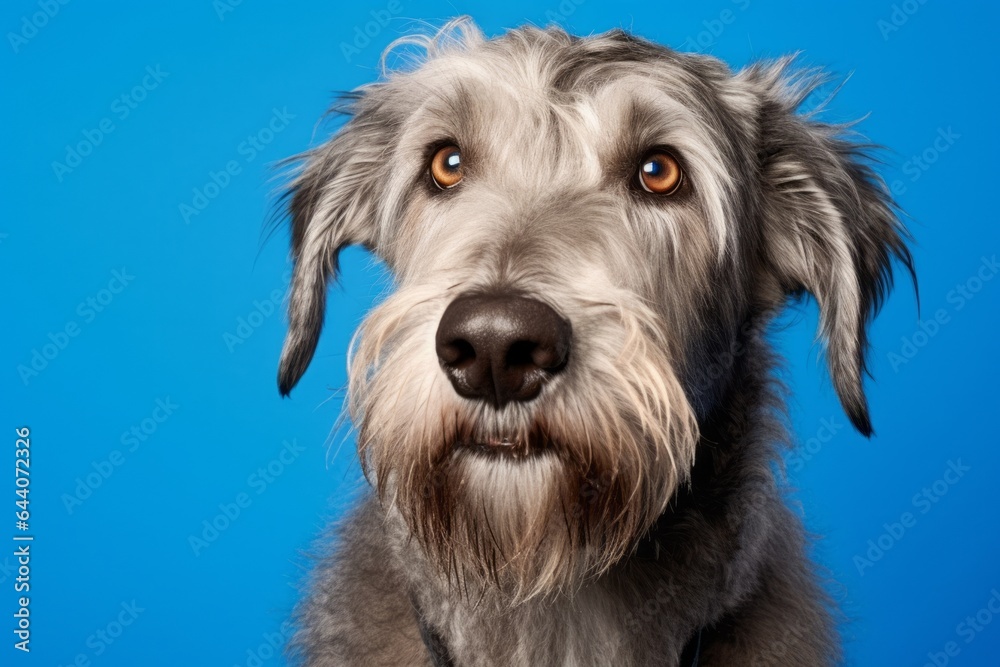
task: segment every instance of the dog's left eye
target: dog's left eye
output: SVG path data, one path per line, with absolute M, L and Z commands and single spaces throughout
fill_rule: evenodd
M 449 145 L 440 148 L 435 152 L 430 163 L 429 170 L 433 181 L 440 189 L 448 189 L 457 185 L 463 178 L 462 162 L 460 149 L 454 145 Z
M 682 181 L 682 171 L 677 159 L 665 151 L 652 151 L 642 160 L 638 176 L 639 183 L 644 190 L 651 193 L 669 195 L 677 191 Z

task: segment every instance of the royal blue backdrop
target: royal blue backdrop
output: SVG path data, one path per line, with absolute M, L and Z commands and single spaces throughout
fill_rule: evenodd
M 399 35 L 468 12 L 489 33 L 526 23 L 560 23 L 581 35 L 621 26 L 668 45 L 715 54 L 734 65 L 796 51 L 848 80 L 825 116 L 833 121 L 862 118 L 861 132 L 892 149 L 881 170 L 910 216 L 923 305 L 919 321 L 913 293 L 903 279 L 875 325 L 870 395 L 877 437 L 867 442 L 851 429 L 831 389 L 814 338 L 817 311 L 809 305 L 790 313 L 776 340 L 788 360 L 792 423 L 800 447 L 788 462 L 794 498 L 819 541 L 814 553 L 835 579 L 850 665 L 997 665 L 1000 648 L 1000 535 L 995 515 L 1000 453 L 997 425 L 1000 233 L 994 203 L 997 153 L 995 28 L 999 18 L 995 4 L 913 0 L 808 4 L 743 0 L 684 3 L 637 3 L 582 0 L 283 2 L 82 3 L 39 0 L 3 4 L 3 221 L 0 225 L 3 378 L 0 585 L 0 661 L 5 665 L 273 665 L 303 569 L 302 551 L 364 486 L 351 442 L 327 439 L 341 407 L 346 348 L 352 329 L 386 285 L 379 267 L 360 251 L 346 253 L 343 285 L 330 295 L 327 325 L 314 363 L 290 401 L 278 398 L 274 372 L 286 324 L 281 307 L 288 271 L 285 230 L 263 244 L 260 233 L 276 187 L 274 162 L 321 142 L 330 128 L 315 125 L 336 90 L 348 90 L 374 78 L 382 48 Z M 14 650 L 17 570 L 13 534 L 33 535 L 30 581 L 31 654 Z M 29 530 L 15 530 L 15 427 L 31 428 L 32 456 Z

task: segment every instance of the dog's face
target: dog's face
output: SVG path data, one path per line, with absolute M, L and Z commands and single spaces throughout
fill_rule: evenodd
M 497 586 L 511 602 L 570 587 L 617 562 L 661 513 L 694 464 L 699 421 L 714 408 L 727 378 L 703 373 L 737 339 L 746 323 L 778 309 L 789 294 L 807 289 L 821 304 L 831 372 L 844 405 L 859 430 L 870 431 L 862 388 L 866 324 L 889 277 L 889 257 L 906 253 L 890 205 L 849 145 L 828 128 L 793 116 L 808 87 L 788 81 L 783 64 L 732 73 L 718 60 L 674 52 L 618 33 L 577 41 L 556 30 L 523 29 L 488 42 L 466 25 L 461 36 L 450 30 L 426 44 L 429 58 L 419 67 L 363 89 L 353 99 L 351 119 L 329 143 L 309 154 L 291 192 L 295 270 L 290 308 L 291 327 L 279 375 L 283 394 L 291 390 L 311 359 L 323 320 L 326 283 L 334 273 L 339 249 L 361 243 L 385 259 L 398 289 L 363 322 L 352 357 L 350 400 L 362 460 L 383 500 L 401 515 L 428 555 L 446 575 Z

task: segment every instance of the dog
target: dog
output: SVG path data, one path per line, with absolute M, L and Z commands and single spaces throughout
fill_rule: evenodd
M 783 501 L 779 458 L 788 440 L 768 326 L 789 300 L 808 295 L 819 303 L 820 331 L 836 392 L 852 424 L 866 437 L 873 433 L 865 396 L 867 328 L 891 286 L 896 262 L 913 274 L 908 236 L 897 208 L 871 166 L 870 149 L 846 130 L 798 112 L 804 99 L 825 80 L 821 73 L 798 70 L 790 57 L 733 71 L 713 56 L 680 53 L 620 31 L 579 39 L 557 28 L 523 27 L 489 40 L 466 18 L 430 36 L 403 39 L 427 55 L 346 96 L 345 125 L 325 144 L 300 156 L 286 196 L 294 267 L 289 296 L 289 329 L 280 360 L 279 390 L 286 397 L 307 369 L 323 327 L 327 286 L 336 276 L 341 249 L 360 244 L 383 260 L 395 288 L 362 322 L 350 349 L 348 404 L 362 467 L 374 490 L 342 526 L 314 571 L 290 651 L 309 667 L 344 665 L 573 665 L 658 666 L 831 665 L 840 659 L 835 610 L 806 554 L 805 530 Z

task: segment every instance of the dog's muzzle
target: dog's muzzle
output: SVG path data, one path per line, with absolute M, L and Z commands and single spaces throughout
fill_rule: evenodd
M 525 402 L 537 397 L 545 383 L 567 366 L 573 332 L 570 323 L 549 306 L 537 300 L 517 295 L 470 294 L 457 297 L 444 312 L 436 336 L 436 349 L 440 363 L 456 392 L 463 397 L 487 403 L 498 409 L 514 401 Z

